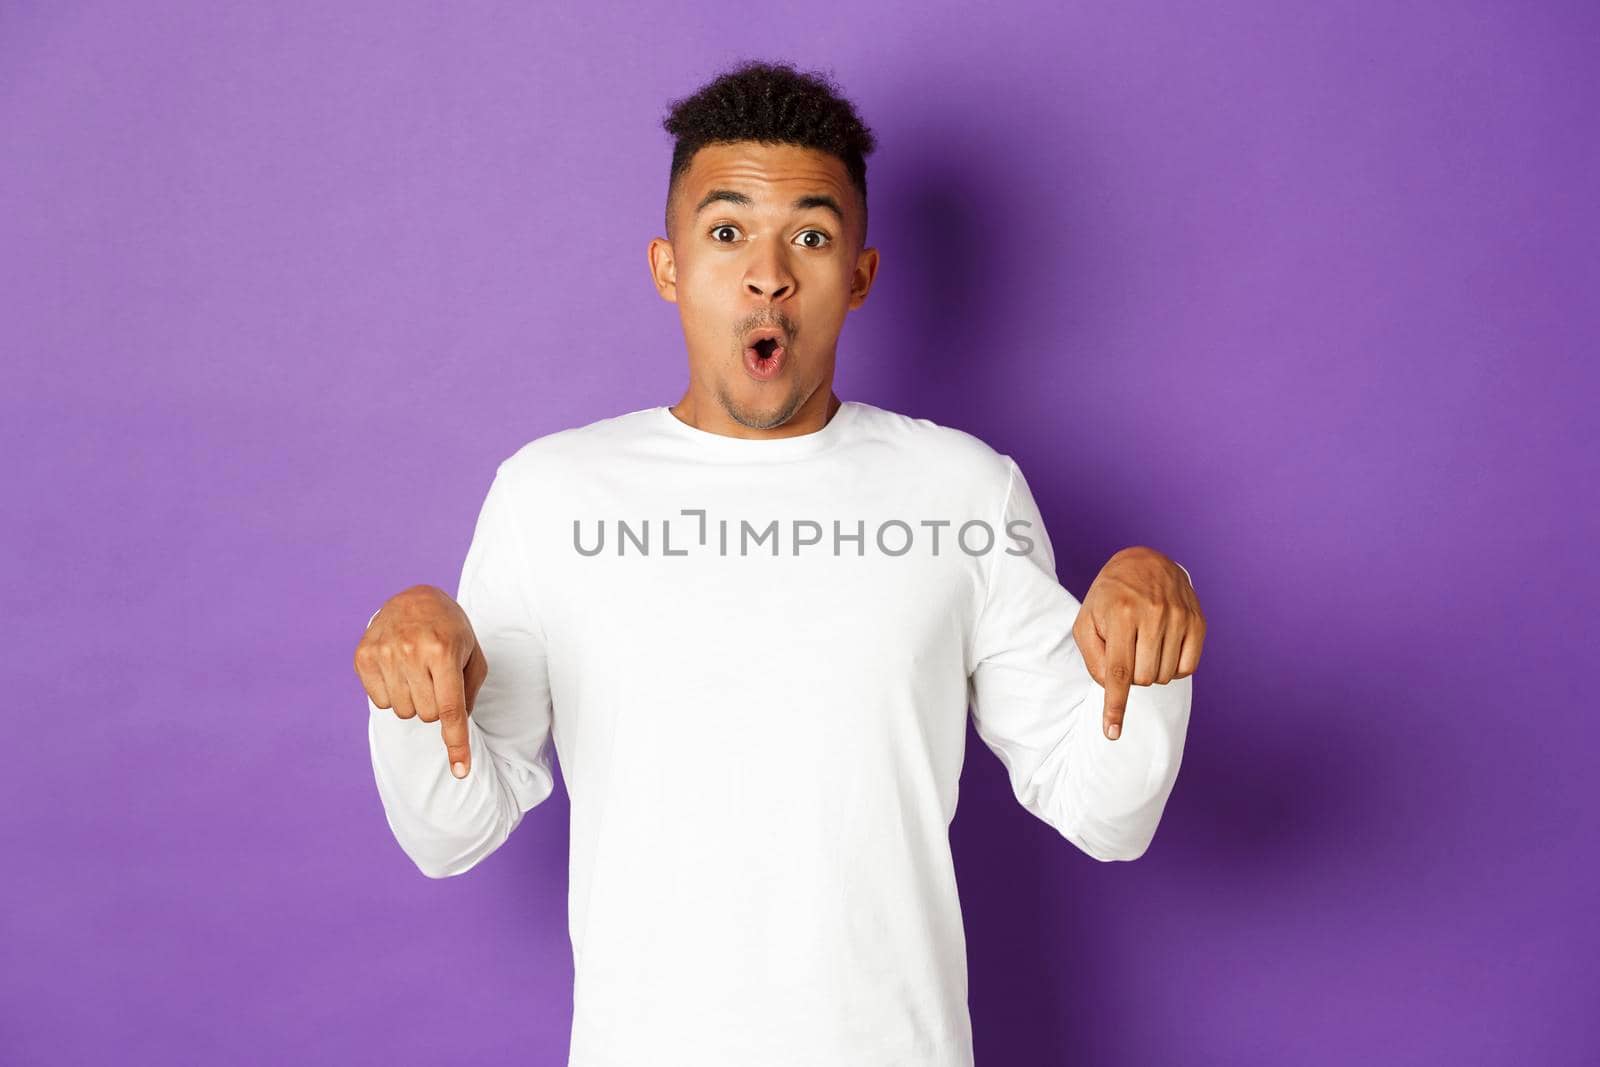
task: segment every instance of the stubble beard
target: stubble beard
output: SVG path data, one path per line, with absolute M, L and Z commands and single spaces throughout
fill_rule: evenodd
M 718 386 L 717 395 L 719 403 L 730 418 L 747 428 L 761 430 L 774 428 L 787 422 L 802 405 L 805 399 L 798 386 L 792 386 L 776 407 L 752 408 L 740 404 L 725 386 Z

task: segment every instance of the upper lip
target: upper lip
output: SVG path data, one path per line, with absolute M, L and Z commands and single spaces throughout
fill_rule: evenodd
M 744 347 L 748 348 L 753 346 L 762 339 L 769 338 L 775 339 L 782 345 L 786 337 L 784 330 L 780 327 L 772 326 L 756 327 L 746 332 L 743 337 Z

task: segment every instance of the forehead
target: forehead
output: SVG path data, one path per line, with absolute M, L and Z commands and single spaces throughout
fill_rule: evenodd
M 794 145 L 771 145 L 750 141 L 707 145 L 697 151 L 685 176 L 686 204 L 693 206 L 704 192 L 714 188 L 730 188 L 747 193 L 759 203 L 765 199 L 789 199 L 807 192 L 832 193 L 842 204 L 848 204 L 849 177 L 842 161 L 829 153 Z

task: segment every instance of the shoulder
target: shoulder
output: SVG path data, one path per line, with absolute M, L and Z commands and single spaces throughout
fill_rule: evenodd
M 632 448 L 652 430 L 658 408 L 645 408 L 546 433 L 525 443 L 500 462 L 498 475 L 521 484 L 538 482 L 546 485 L 564 478 L 582 477 L 591 469 L 602 468 Z
M 1012 459 L 971 432 L 923 418 L 867 404 L 860 404 L 855 429 L 864 442 L 875 443 L 901 457 L 904 461 L 949 483 L 971 487 L 986 495 L 1003 495 L 1011 479 Z

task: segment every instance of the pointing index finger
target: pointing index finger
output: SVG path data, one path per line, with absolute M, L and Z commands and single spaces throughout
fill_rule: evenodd
M 435 669 L 432 673 L 442 735 L 452 773 L 458 778 L 465 778 L 471 769 L 471 758 L 465 690 L 465 680 L 462 672 L 447 664 L 441 669 Z
M 1131 684 L 1135 659 L 1137 629 L 1130 620 L 1115 613 L 1107 625 L 1105 684 L 1106 697 L 1103 715 L 1103 729 L 1106 737 L 1114 741 L 1119 737 Z

